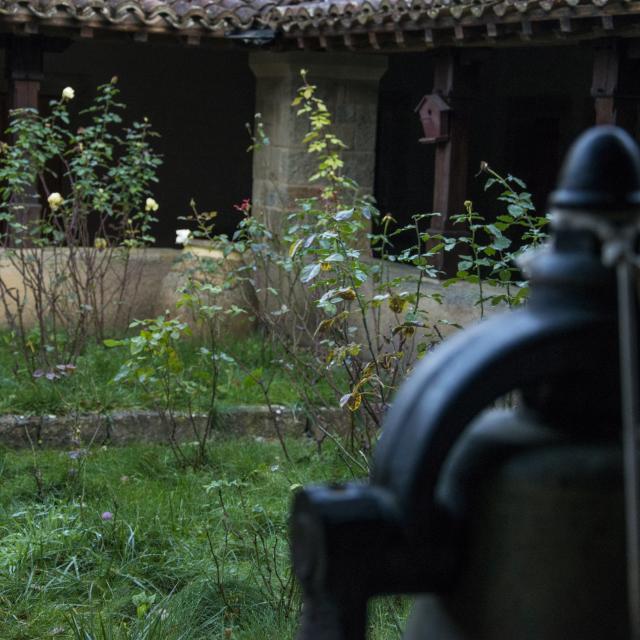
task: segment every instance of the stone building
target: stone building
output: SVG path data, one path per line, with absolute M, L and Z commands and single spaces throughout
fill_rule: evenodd
M 460 210 L 463 199 L 472 198 L 487 208 L 491 205 L 474 175 L 481 160 L 526 179 L 538 199 L 551 188 L 561 154 L 579 131 L 595 122 L 619 122 L 635 133 L 637 128 L 640 0 L 570 0 L 334 0 L 315 2 L 256 0 L 0 0 L 0 21 L 5 77 L 0 87 L 0 121 L 6 123 L 8 107 L 42 106 L 68 84 L 76 89 L 77 104 L 86 103 L 95 86 L 118 74 L 123 97 L 133 117 L 148 116 L 162 135 L 158 145 L 164 159 L 158 190 L 164 220 L 156 234 L 163 246 L 171 246 L 177 217 L 184 214 L 192 197 L 204 208 L 229 212 L 221 218 L 221 232 L 233 228 L 233 204 L 252 195 L 255 210 L 277 216 L 293 199 L 307 193 L 308 162 L 300 144 L 302 123 L 297 121 L 289 105 L 299 81 L 299 68 L 306 67 L 333 111 L 339 134 L 349 146 L 346 168 L 366 192 L 373 192 L 382 208 L 400 219 L 413 213 L 436 210 L 445 214 Z M 425 95 L 437 96 L 448 112 L 446 130 L 427 143 L 415 108 Z M 245 127 L 257 110 L 261 113 L 272 144 L 252 159 Z M 436 224 L 447 227 L 446 215 Z

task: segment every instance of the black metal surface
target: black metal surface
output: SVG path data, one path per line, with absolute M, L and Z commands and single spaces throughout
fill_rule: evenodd
M 359 640 L 365 637 L 367 598 L 378 594 L 444 591 L 456 582 L 463 560 L 459 516 L 442 497 L 442 473 L 452 449 L 471 421 L 497 398 L 515 389 L 522 392 L 527 408 L 559 432 L 569 436 L 610 439 L 619 437 L 619 388 L 615 270 L 602 262 L 602 240 L 596 228 L 570 224 L 561 216 L 550 250 L 534 259 L 531 277 L 532 298 L 526 309 L 497 317 L 457 335 L 424 360 L 400 390 L 387 417 L 375 458 L 370 484 L 306 489 L 295 498 L 292 516 L 293 564 L 306 596 L 299 640 Z M 550 199 L 553 208 L 574 217 L 597 213 L 617 224 L 636 214 L 640 200 L 640 156 L 634 142 L 619 129 L 603 127 L 589 131 L 574 146 L 566 163 L 559 188 Z
M 558 189 L 550 195 L 550 206 L 558 208 L 598 212 L 627 212 L 640 206 L 640 159 L 635 141 L 621 129 L 611 126 L 593 128 L 581 136 L 571 150 L 563 167 Z

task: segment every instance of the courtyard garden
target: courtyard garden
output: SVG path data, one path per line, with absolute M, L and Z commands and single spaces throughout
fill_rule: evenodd
M 177 468 L 171 452 L 163 446 L 100 447 L 81 453 L 48 450 L 36 453 L 45 495 L 39 495 L 31 471 L 34 462 L 31 452 L 1 451 L 0 465 L 0 637 L 12 640 L 55 638 L 86 640 L 244 638 L 292 638 L 299 609 L 299 594 L 290 571 L 287 538 L 288 508 L 292 493 L 304 483 L 338 481 L 353 478 L 330 445 L 320 455 L 312 443 L 299 440 L 288 442 L 290 462 L 286 460 L 278 443 L 264 438 L 211 441 L 207 467 L 195 472 Z M 374 607 L 374 639 L 397 638 L 399 620 L 407 613 L 404 601 Z
M 89 344 L 75 360 L 73 373 L 52 379 L 45 374 L 35 376 L 26 369 L 14 370 L 15 362 L 8 335 L 4 333 L 4 343 L 0 344 L 0 376 L 3 393 L 0 399 L 0 414 L 20 414 L 33 415 L 50 414 L 63 415 L 78 411 L 102 413 L 126 410 L 155 410 L 156 406 L 153 396 L 145 392 L 142 386 L 120 384 L 114 380 L 128 358 L 125 349 L 110 349 L 98 344 Z M 228 360 L 221 362 L 217 403 L 220 409 L 242 405 L 260 405 L 264 403 L 264 396 L 259 387 L 252 383 L 247 373 L 238 363 L 250 362 L 271 379 L 270 398 L 274 404 L 293 406 L 300 399 L 285 373 L 274 364 L 277 359 L 273 349 L 265 345 L 259 337 L 250 335 L 243 339 L 221 344 L 221 350 L 228 355 Z M 180 345 L 180 356 L 187 368 L 198 361 L 200 345 L 194 340 Z M 194 411 L 206 411 L 206 398 L 200 395 L 194 398 Z M 323 389 L 320 381 L 321 391 L 319 400 L 330 401 L 331 391 L 329 387 Z M 187 398 L 176 398 L 176 408 L 183 411 L 188 409 Z
M 180 221 L 176 287 L 170 306 L 147 318 L 138 316 L 135 303 L 146 287 L 135 260 L 153 243 L 153 226 L 163 207 L 152 195 L 161 158 L 152 150 L 156 134 L 147 120 L 126 125 L 115 79 L 99 88 L 95 103 L 83 110 L 84 126 L 70 125 L 69 105 L 75 94 L 68 86 L 46 116 L 27 110 L 14 112 L 9 131 L 13 140 L 0 154 L 0 217 L 3 244 L 0 295 L 5 325 L 0 337 L 0 414 L 31 416 L 109 416 L 119 411 L 149 411 L 167 428 L 165 443 L 115 446 L 108 437 L 87 437 L 79 431 L 64 449 L 46 448 L 42 434 L 28 434 L 25 449 L 0 448 L 0 637 L 9 640 L 45 638 L 116 640 L 235 638 L 293 638 L 301 599 L 288 562 L 287 519 L 291 496 L 305 484 L 366 478 L 384 417 L 399 384 L 459 322 L 446 316 L 443 303 L 447 287 L 464 287 L 480 320 L 495 307 L 514 307 L 526 302 L 527 282 L 514 260 L 544 240 L 546 217 L 537 215 L 524 183 L 512 176 L 503 177 L 483 162 L 486 187 L 497 191 L 497 213 L 484 217 L 469 200 L 454 221 L 466 232 L 452 238 L 427 232 L 432 214 L 417 214 L 407 226 L 380 212 L 343 171 L 343 144 L 333 131 L 331 114 L 304 70 L 293 107 L 309 126 L 302 144 L 317 166 L 308 181 L 314 195 L 297 202 L 276 221 L 255 214 L 248 198 L 226 214 L 190 205 Z M 398 638 L 408 607 L 403 599 L 372 604 L 372 639 Z M 230 436 L 227 410 L 240 405 L 260 405 L 272 419 L 262 434 Z M 306 421 L 296 438 L 278 428 L 282 407 L 294 408 Z M 440 283 L 432 258 L 441 251 L 456 255 L 458 270 Z M 253 153 L 271 144 L 258 114 L 251 130 Z M 215 227 L 220 215 L 235 215 L 235 234 L 219 236 Z M 35 216 L 28 203 L 39 197 L 42 207 Z M 402 251 L 393 250 L 400 236 Z

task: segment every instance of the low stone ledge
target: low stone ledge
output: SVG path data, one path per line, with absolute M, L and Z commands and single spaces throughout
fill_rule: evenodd
M 0 415 L 0 446 L 15 448 L 29 447 L 33 444 L 42 447 L 75 447 L 109 443 L 115 445 L 123 445 L 135 443 L 167 443 L 171 432 L 171 422 L 159 412 L 149 411 L 116 411 L 106 414 L 92 413 L 60 416 L 54 415 L 31 416 L 19 415 Z M 289 437 L 320 434 L 324 429 L 333 433 L 347 433 L 349 418 L 344 411 L 337 409 L 322 409 L 315 414 L 319 417 L 320 428 L 310 420 L 304 412 L 279 405 L 272 406 L 273 412 L 265 405 L 228 407 L 219 410 L 212 435 L 235 436 L 259 436 L 269 438 L 276 438 L 278 429 L 282 435 Z M 185 413 L 175 415 L 177 442 L 188 442 L 196 439 L 191 418 Z M 199 429 L 205 428 L 206 414 L 193 415 L 193 420 Z

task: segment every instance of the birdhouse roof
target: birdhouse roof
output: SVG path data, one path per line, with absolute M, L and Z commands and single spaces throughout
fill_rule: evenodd
M 425 108 L 432 108 L 437 110 L 440 112 L 450 111 L 451 109 L 450 105 L 438 94 L 430 94 L 424 96 L 416 108 L 415 111 L 421 114 Z

